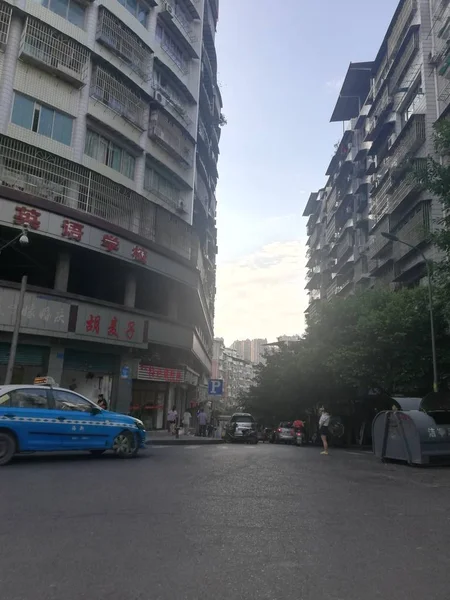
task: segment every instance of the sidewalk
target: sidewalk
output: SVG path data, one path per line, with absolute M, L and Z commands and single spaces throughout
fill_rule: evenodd
M 178 440 L 174 435 L 162 430 L 147 432 L 147 439 L 146 444 L 149 445 L 155 444 L 156 445 L 211 445 L 224 443 L 223 439 L 217 438 L 199 437 L 192 435 L 184 435 L 181 431 Z

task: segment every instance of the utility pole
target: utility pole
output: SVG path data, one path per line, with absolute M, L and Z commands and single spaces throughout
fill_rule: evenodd
M 5 380 L 5 386 L 11 383 L 15 361 L 18 342 L 18 339 L 21 321 L 23 306 L 27 283 L 27 275 L 22 276 L 20 292 L 16 310 L 15 321 L 10 351 Z

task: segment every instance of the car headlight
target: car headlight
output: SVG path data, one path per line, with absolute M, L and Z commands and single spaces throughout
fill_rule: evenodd
M 138 428 L 138 429 L 145 430 L 145 428 L 144 424 L 141 420 L 137 419 L 135 419 L 135 423 Z

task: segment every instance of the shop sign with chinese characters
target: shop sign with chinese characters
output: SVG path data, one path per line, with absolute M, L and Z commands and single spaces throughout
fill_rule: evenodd
M 79 336 L 86 337 L 100 341 L 104 341 L 108 340 L 112 343 L 118 343 L 122 345 L 139 346 L 146 347 L 146 343 L 144 343 L 145 319 L 137 315 L 120 311 L 87 304 L 79 304 L 78 309 L 76 327 L 76 332 Z
M 193 287 L 197 286 L 197 276 L 193 270 L 136 243 L 80 221 L 75 218 L 67 218 L 61 215 L 43 210 L 37 209 L 29 205 L 10 201 L 6 199 L 0 198 L 0 223 L 9 226 L 13 225 L 17 227 L 27 225 L 32 233 L 39 233 L 73 244 L 89 248 L 102 253 L 115 256 L 121 259 L 145 268 L 149 268 L 163 272 Z
M 138 380 L 156 381 L 176 383 L 184 383 L 185 379 L 185 371 L 178 369 L 154 366 L 140 363 L 138 369 Z
M 49 334 L 56 333 L 67 333 L 69 320 L 70 304 L 51 299 L 51 297 L 26 292 L 21 317 L 21 330 L 36 330 L 48 332 Z M 11 328 L 14 327 L 16 310 L 19 299 L 19 291 L 14 289 L 0 288 L 0 326 Z

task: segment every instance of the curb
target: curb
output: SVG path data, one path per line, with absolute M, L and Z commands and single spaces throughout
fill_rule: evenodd
M 151 438 L 146 441 L 146 445 L 151 447 L 153 445 L 162 446 L 160 445 L 169 446 L 174 446 L 197 445 L 214 445 L 223 444 L 224 440 L 214 438 L 206 440 L 202 440 L 198 438 L 186 439 L 151 439 Z

